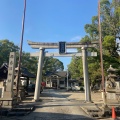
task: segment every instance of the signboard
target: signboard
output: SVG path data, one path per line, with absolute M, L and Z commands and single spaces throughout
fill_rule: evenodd
M 59 54 L 65 54 L 66 52 L 66 42 L 59 42 Z

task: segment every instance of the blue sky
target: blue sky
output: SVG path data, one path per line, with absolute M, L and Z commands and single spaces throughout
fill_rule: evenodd
M 86 24 L 91 23 L 91 17 L 97 15 L 98 0 L 27 0 L 26 16 L 25 23 L 25 28 L 23 46 L 23 51 L 28 52 L 34 52 L 39 50 L 33 49 L 27 44 L 27 40 L 30 40 L 36 42 L 57 42 L 61 41 L 72 42 L 77 42 L 83 37 L 86 35 L 84 28 L 85 23 Z M 23 8 L 24 4 L 24 0 L 0 0 L 0 40 L 3 39 L 9 39 L 9 40 L 14 42 L 16 45 L 20 45 L 21 32 L 22 24 Z M 59 60 L 63 62 L 64 64 L 65 69 L 67 69 L 67 66 L 70 62 L 71 58 L 64 57 L 59 57 Z M 59 50 L 55 50 L 56 52 Z M 52 51 L 54 50 L 49 50 Z

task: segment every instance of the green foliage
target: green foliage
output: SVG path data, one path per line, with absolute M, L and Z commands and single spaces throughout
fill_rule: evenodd
M 84 28 L 85 28 L 86 33 L 90 33 L 89 34 L 92 39 L 96 39 L 96 38 L 98 34 L 98 17 L 97 16 L 93 16 L 92 19 L 92 24 L 86 24 Z
M 72 77 L 72 79 L 74 79 L 80 77 L 80 73 L 82 73 L 81 70 L 83 70 L 78 68 L 81 66 L 81 62 L 82 62 L 79 57 L 73 57 L 71 61 L 71 64 L 68 65 L 68 70 L 69 70 Z
M 19 49 L 18 46 L 14 45 L 14 43 L 9 41 L 10 40 L 5 39 L 7 40 L 0 40 L 0 65 L 2 65 L 4 61 L 5 64 L 5 62 L 8 63 L 9 61 L 9 56 L 10 52 L 18 52 Z
M 45 57 L 44 61 L 43 70 L 43 75 L 48 71 L 52 72 L 59 71 L 63 71 L 64 70 L 64 66 L 63 63 L 56 58 L 50 57 Z
M 0 55 L 0 64 L 1 66 L 4 62 L 9 63 L 9 56 L 10 52 L 16 52 L 16 68 L 18 66 L 19 54 L 19 47 L 12 42 L 11 42 L 8 40 L 0 40 L 0 52 L 1 50 Z M 37 59 L 35 58 L 30 58 L 30 53 L 25 53 L 23 50 L 22 54 L 22 58 L 21 63 L 22 61 L 22 66 L 27 68 L 28 70 L 29 71 L 34 74 L 36 75 L 36 73 L 37 67 L 36 69 L 37 63 Z
M 117 57 L 118 57 L 118 55 L 116 51 L 117 49 L 115 43 L 116 45 L 115 37 L 113 36 L 106 36 L 104 37 L 103 46 L 104 50 L 105 48 L 106 53 L 109 57 L 111 56 L 114 57 L 112 56 Z
M 103 43 L 103 47 L 106 49 L 114 48 L 115 46 L 115 37 L 113 36 L 105 36 L 104 39 Z
M 19 59 L 19 47 L 14 44 L 15 43 L 8 41 L 10 40 L 0 40 L 0 64 L 1 66 L 4 62 L 8 63 L 9 61 L 9 56 L 10 52 L 16 52 L 16 61 L 20 60 Z M 38 61 L 38 57 L 30 57 L 30 53 L 27 53 L 23 51 L 22 54 L 21 64 L 23 68 L 24 67 L 28 69 L 28 71 L 29 71 L 35 75 L 37 75 Z M 57 59 L 56 58 L 48 57 L 50 58 L 46 57 L 44 60 L 43 71 L 43 75 L 47 72 L 45 71 L 49 71 L 54 72 L 59 70 L 63 70 L 64 68 L 63 63 Z M 16 68 L 18 64 L 18 63 L 17 61 L 16 64 Z
M 37 67 L 38 59 L 35 57 L 30 57 L 30 53 L 25 53 L 23 50 L 22 55 L 22 66 L 28 69 L 28 71 L 34 74 L 35 75 L 37 75 Z
M 115 37 L 118 31 L 119 27 L 120 23 L 119 25 L 120 20 L 119 13 L 120 15 L 119 9 L 120 5 L 120 1 L 117 1 L 113 0 L 111 4 L 109 1 L 110 0 L 102 0 L 101 3 L 101 12 L 102 26 L 102 34 L 104 38 L 106 35 L 111 35 Z

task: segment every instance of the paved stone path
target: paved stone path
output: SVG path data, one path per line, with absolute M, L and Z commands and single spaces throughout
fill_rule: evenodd
M 65 90 L 61 90 L 45 89 L 41 95 L 40 100 L 40 102 L 35 102 L 37 103 L 32 102 L 33 96 L 31 97 L 29 97 L 22 103 L 27 104 L 34 104 L 36 107 L 36 109 L 31 113 L 25 116 L 15 117 L 11 117 L 7 118 L 7 117 L 0 118 L 0 120 L 93 120 L 93 118 L 91 118 L 85 113 L 81 107 L 82 106 L 86 106 L 89 104 L 85 104 L 84 101 L 84 93 L 76 92 L 66 92 Z M 102 103 L 102 100 L 101 93 L 92 93 L 91 96 L 92 100 L 96 103 Z M 111 120 L 110 118 L 108 119 L 103 119 L 106 120 Z
M 66 94 L 68 93 L 65 94 L 61 92 L 50 89 L 47 90 L 44 90 L 44 91 L 41 96 L 41 101 L 43 101 L 39 103 L 39 101 L 36 105 L 36 107 L 35 111 L 34 111 L 30 114 L 21 118 L 21 119 L 28 120 L 94 120 L 88 116 L 80 107 L 80 101 L 69 98 L 71 95 L 70 93 Z M 81 101 L 82 103 L 83 101 L 83 100 Z

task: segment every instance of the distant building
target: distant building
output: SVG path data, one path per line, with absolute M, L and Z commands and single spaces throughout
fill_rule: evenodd
M 45 76 L 46 76 L 46 87 L 53 88 L 66 88 L 67 84 L 67 71 L 57 71 L 55 72 L 47 72 Z M 69 75 L 68 78 L 69 80 Z

